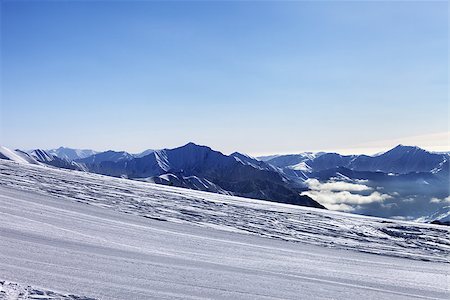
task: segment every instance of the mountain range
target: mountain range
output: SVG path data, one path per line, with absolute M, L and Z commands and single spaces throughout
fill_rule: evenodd
M 399 145 L 389 151 L 372 156 L 364 155 L 344 155 L 324 152 L 269 156 L 256 158 L 237 152 L 225 155 L 206 146 L 190 143 L 174 149 L 148 150 L 138 154 L 133 154 L 123 151 L 111 151 L 99 152 L 91 150 L 81 150 L 61 147 L 49 150 L 35 149 L 30 151 L 10 150 L 4 147 L 0 148 L 0 157 L 27 163 L 47 164 L 56 167 L 82 171 L 204 191 L 307 206 L 349 211 L 360 214 L 412 220 L 417 219 L 431 221 L 428 216 L 436 215 L 443 216 L 442 211 L 450 203 L 449 188 L 449 163 L 450 157 L 448 153 L 435 153 L 413 146 Z
M 31 160 L 57 167 L 91 172 L 105 175 L 132 179 L 198 190 L 272 201 L 291 204 L 323 208 L 323 206 L 306 195 L 300 195 L 301 191 L 295 183 L 290 181 L 274 168 L 263 162 L 256 161 L 255 165 L 249 163 L 250 158 L 245 162 L 234 157 L 225 155 L 208 147 L 190 143 L 181 147 L 154 151 L 146 150 L 150 154 L 144 155 L 140 154 L 135 155 L 122 151 L 108 151 L 97 153 L 87 157 L 68 160 L 65 151 L 62 157 L 50 154 L 56 152 L 52 150 L 46 151 L 38 149 L 27 152 Z M 12 152 L 27 154 L 21 150 L 11 151 Z M 69 151 L 75 153 L 78 151 Z
M 341 155 L 337 153 L 306 153 L 294 155 L 282 155 L 266 158 L 262 156 L 261 160 L 278 167 L 304 171 L 320 171 L 340 167 L 345 167 L 357 171 L 364 171 L 405 174 L 412 172 L 430 172 L 442 162 L 448 160 L 449 154 L 433 153 L 415 146 L 409 146 L 399 145 L 394 148 L 386 152 L 374 156 L 362 155 Z

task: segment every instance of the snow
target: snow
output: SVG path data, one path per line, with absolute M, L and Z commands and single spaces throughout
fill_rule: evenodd
M 305 162 L 300 162 L 300 163 L 289 167 L 294 170 L 309 172 L 312 172 L 312 168 Z
M 39 299 L 48 300 L 52 299 L 67 300 L 90 300 L 94 298 L 83 297 L 75 295 L 71 295 L 56 293 L 52 291 L 44 290 L 29 286 L 21 285 L 16 283 L 5 281 L 0 281 L 0 299 L 25 299 Z
M 450 205 L 448 205 L 442 207 L 429 216 L 419 218 L 415 221 L 420 222 L 428 222 L 437 221 L 443 223 L 450 224 Z
M 170 165 L 168 161 L 167 154 L 164 150 L 157 150 L 159 151 L 154 151 L 154 152 L 156 159 L 157 162 L 159 166 L 162 170 L 167 171 L 170 169 Z
M 101 299 L 345 299 L 413 299 L 449 299 L 448 282 L 450 241 L 447 227 L 373 218 L 170 187 L 87 173 L 23 164 L 0 160 L 0 279 L 16 283 L 20 288 L 28 286 L 65 295 L 72 294 Z
M 25 153 L 20 151 L 14 150 L 12 150 L 6 147 L 2 146 L 0 146 L 0 158 L 3 156 L 5 158 L 18 163 L 29 164 L 39 164 L 36 160 Z
M 45 162 L 50 162 L 54 160 L 54 157 L 45 151 L 44 150 L 36 149 L 32 151 L 29 154 L 38 161 Z

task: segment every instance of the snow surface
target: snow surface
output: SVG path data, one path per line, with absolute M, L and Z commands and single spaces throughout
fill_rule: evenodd
M 94 298 L 85 297 L 81 296 L 64 294 L 56 293 L 52 291 L 44 290 L 36 288 L 30 286 L 26 286 L 15 283 L 4 281 L 0 281 L 0 299 L 6 299 L 4 300 L 14 299 L 18 299 L 22 300 L 29 299 L 36 299 L 49 300 L 53 299 L 66 300 L 91 300 Z
M 368 299 L 448 299 L 450 295 L 448 278 L 450 270 L 449 257 L 450 241 L 447 227 L 380 219 L 169 187 L 92 174 L 16 163 L 0 159 L 0 279 L 14 282 L 23 287 L 28 285 L 64 295 L 73 294 L 102 299 L 357 299 Z

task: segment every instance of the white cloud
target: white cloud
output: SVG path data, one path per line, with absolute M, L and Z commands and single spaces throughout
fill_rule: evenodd
M 351 212 L 355 210 L 355 208 L 349 205 L 340 203 L 342 204 L 327 204 L 326 207 L 327 209 L 332 210 L 340 211 L 345 212 Z
M 447 197 L 442 199 L 434 197 L 430 200 L 430 203 L 450 203 L 450 196 Z
M 367 183 L 370 181 L 366 179 L 354 179 L 355 182 L 360 183 Z
M 413 202 L 416 200 L 414 198 L 410 197 L 408 198 L 406 198 L 402 200 L 402 202 L 409 203 Z
M 373 189 L 363 184 L 358 184 L 340 181 L 334 181 L 323 183 L 320 182 L 316 179 L 309 179 L 305 181 L 307 182 L 306 183 L 311 190 L 326 191 L 368 191 Z
M 357 205 L 369 204 L 376 202 L 383 202 L 384 200 L 392 198 L 392 196 L 375 191 L 371 192 L 368 196 L 350 192 L 365 192 L 373 190 L 372 188 L 365 185 L 346 182 L 338 182 L 334 181 L 323 183 L 320 182 L 316 179 L 308 179 L 306 182 L 310 190 L 302 193 L 302 195 L 306 195 L 317 201 L 326 207 L 331 210 L 348 211 L 346 212 L 353 211 Z

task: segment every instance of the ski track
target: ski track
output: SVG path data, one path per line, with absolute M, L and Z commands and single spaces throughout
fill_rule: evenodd
M 9 281 L 0 281 L 0 299 L 152 299 L 361 299 L 450 299 L 449 229 L 440 226 L 374 218 L 188 190 L 74 171 L 69 171 L 41 166 L 24 165 L 0 160 L 0 278 Z

